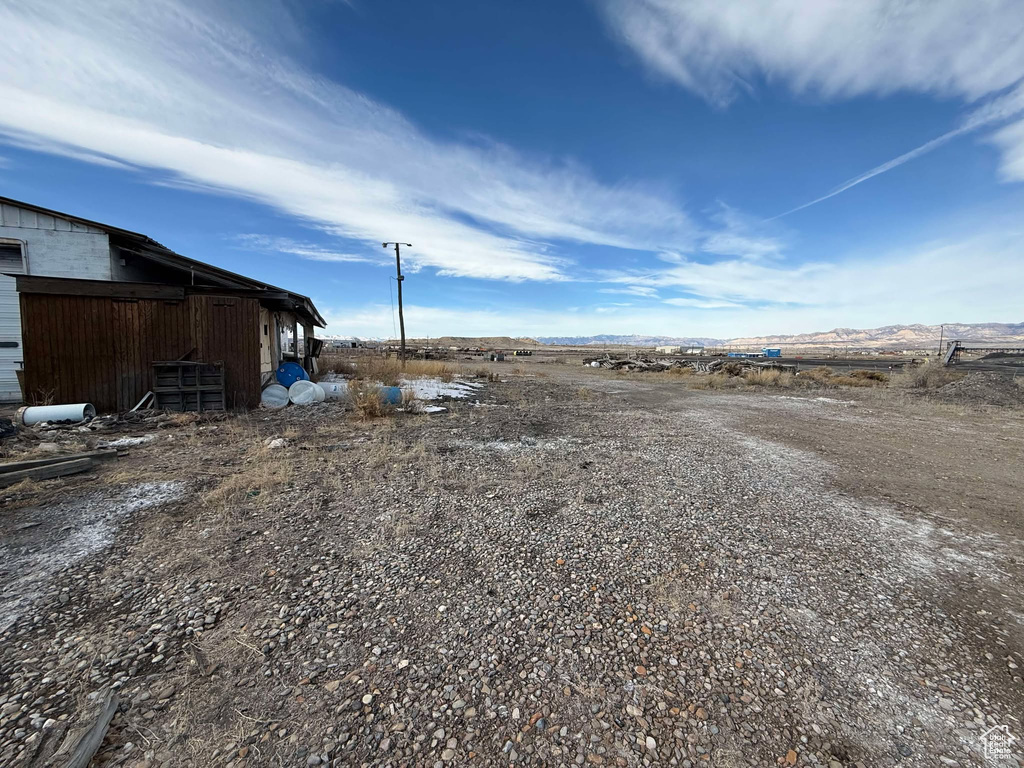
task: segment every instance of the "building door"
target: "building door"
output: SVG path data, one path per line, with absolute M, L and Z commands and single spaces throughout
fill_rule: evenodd
M 19 368 L 23 359 L 21 319 L 18 296 L 15 279 L 4 275 L 25 273 L 21 244 L 0 241 L 0 402 L 17 402 L 22 399 L 16 372 Z

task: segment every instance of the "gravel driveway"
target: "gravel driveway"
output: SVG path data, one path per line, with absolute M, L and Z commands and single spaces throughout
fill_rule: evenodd
M 190 492 L 172 505 L 137 510 L 108 549 L 62 568 L 41 589 L 33 613 L 0 636 L 0 764 L 23 764 L 91 690 L 113 684 L 122 704 L 94 765 L 162 766 L 433 765 L 927 766 L 1024 765 L 1022 755 L 985 757 L 985 732 L 999 725 L 1024 738 L 1021 457 L 1024 422 L 1018 412 L 960 417 L 860 402 L 755 394 L 689 392 L 664 384 L 527 367 L 536 373 L 486 385 L 477 404 L 453 403 L 451 413 L 357 424 L 332 406 L 245 418 L 202 433 L 194 426 L 132 449 L 140 468 L 153 455 L 178 469 L 144 481 L 187 480 Z M 917 459 L 899 460 L 895 422 L 899 440 L 928 444 Z M 267 452 L 262 440 L 281 434 L 290 446 Z M 947 478 L 978 477 L 970 489 Z M 925 471 L 939 479 L 920 490 Z

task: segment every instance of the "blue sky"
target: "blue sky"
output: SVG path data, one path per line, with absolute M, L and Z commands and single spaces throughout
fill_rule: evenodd
M 384 239 L 412 242 L 404 256 L 408 335 L 577 335 L 631 333 L 725 337 L 918 322 L 1020 322 L 1024 258 L 1024 13 L 1016 0 L 904 2 L 763 0 L 754 12 L 746 0 L 522 0 L 516 3 L 269 0 L 244 4 L 179 0 L 23 3 L 0 0 L 0 104 L 0 193 L 148 234 L 177 251 L 311 295 L 337 335 L 391 336 L 393 255 L 379 246 Z

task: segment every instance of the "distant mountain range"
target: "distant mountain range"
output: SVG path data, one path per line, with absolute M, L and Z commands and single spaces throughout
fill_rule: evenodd
M 722 339 L 717 338 L 629 335 L 601 335 L 582 337 L 538 337 L 538 341 L 546 345 L 569 346 L 593 346 L 624 345 L 645 347 L 667 345 L 694 346 L 741 346 L 755 348 L 766 346 L 812 347 L 816 346 L 870 348 L 928 349 L 938 346 L 941 326 L 914 324 L 887 326 L 871 329 L 836 328 L 830 331 L 790 335 L 775 335 Z M 1024 346 L 1024 323 L 979 323 L 975 324 L 946 324 L 941 333 L 946 340 L 956 339 L 984 346 L 1010 345 Z
M 614 335 L 604 334 L 600 335 L 581 337 L 537 337 L 537 341 L 546 345 L 569 346 L 602 346 L 615 345 L 638 346 L 642 347 L 668 345 L 693 346 L 716 346 L 725 343 L 722 339 L 698 337 L 679 337 L 635 335 Z

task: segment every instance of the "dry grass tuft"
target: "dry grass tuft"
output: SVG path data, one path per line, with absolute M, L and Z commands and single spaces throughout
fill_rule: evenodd
M 686 386 L 691 389 L 703 390 L 707 390 L 711 389 L 715 390 L 722 389 L 732 386 L 729 375 L 724 373 L 713 373 L 715 374 L 702 375 L 690 377 L 686 379 Z
M 321 373 L 333 373 L 346 376 L 351 376 L 355 374 L 357 369 L 356 365 L 352 360 L 332 355 L 322 355 L 319 361 L 319 366 Z
M 499 374 L 484 368 L 479 368 L 471 374 L 476 378 L 481 378 L 489 382 L 494 382 L 500 380 Z
M 886 385 L 889 381 L 889 375 L 880 371 L 861 369 L 838 375 L 835 370 L 826 366 L 822 366 L 810 370 L 802 371 L 798 374 L 798 381 L 805 384 L 812 382 L 822 387 L 828 388 L 843 387 L 853 387 L 866 388 Z
M 287 487 L 292 479 L 294 471 L 294 458 L 287 455 L 287 451 L 280 449 L 270 449 L 262 443 L 257 435 L 253 435 L 241 469 L 224 477 L 219 484 L 203 496 L 203 500 L 208 506 L 223 511 L 232 506 L 249 501 L 259 504 L 264 504 Z
M 852 377 L 869 380 L 882 383 L 887 383 L 889 380 L 889 375 L 885 372 L 874 370 L 855 370 L 848 374 Z
M 583 387 L 579 387 L 575 392 L 575 398 L 582 401 L 588 401 L 592 400 L 594 396 L 594 391 L 585 386 Z
M 894 386 L 915 389 L 934 389 L 945 385 L 963 378 L 965 374 L 952 371 L 936 362 L 927 362 L 922 365 L 910 368 L 905 368 L 903 373 L 893 377 L 892 382 Z
M 800 379 L 804 381 L 812 381 L 824 386 L 834 386 L 833 377 L 834 379 L 834 371 L 830 368 L 826 366 L 821 366 L 809 370 L 801 371 L 797 374 Z
M 396 358 L 367 355 L 350 362 L 346 361 L 330 365 L 328 369 L 360 380 L 371 381 L 387 386 L 398 386 L 403 377 L 431 377 L 446 382 L 453 380 L 460 372 L 459 367 L 443 361 L 421 360 L 407 360 L 404 371 L 400 361 Z
M 183 412 L 179 413 L 173 413 L 166 419 L 165 424 L 177 427 L 185 426 L 196 423 L 200 420 L 200 414 L 193 412 Z
M 23 494 L 33 494 L 39 490 L 39 481 L 29 478 L 25 478 L 20 481 L 4 488 L 0 492 L 6 497 L 15 496 Z
M 353 380 L 349 382 L 349 398 L 359 419 L 366 420 L 385 416 L 392 410 L 386 401 L 379 385 Z
M 749 384 L 755 386 L 759 386 L 781 388 L 789 388 L 793 386 L 793 381 L 794 377 L 791 373 L 775 369 L 758 369 L 760 370 L 747 371 L 743 376 L 744 380 Z
M 845 376 L 835 376 L 829 381 L 833 386 L 858 387 L 871 387 L 878 386 L 879 382 L 875 380 L 856 377 L 851 375 Z
M 680 366 L 682 367 L 671 368 L 666 373 L 673 376 L 693 376 L 696 372 L 694 368 L 687 366 Z

